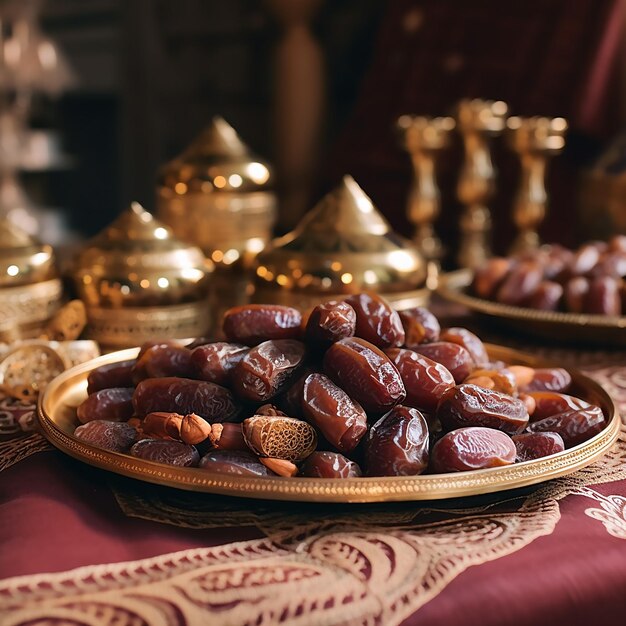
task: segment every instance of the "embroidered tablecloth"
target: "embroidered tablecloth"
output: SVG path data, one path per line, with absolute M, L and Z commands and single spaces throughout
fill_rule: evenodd
M 611 452 L 594 465 L 575 474 L 536 487 L 461 500 L 383 505 L 328 506 L 248 501 L 161 488 L 126 479 L 84 465 L 51 448 L 33 429 L 33 408 L 4 398 L 0 407 L 0 626 L 47 624 L 180 626 L 194 624 L 245 625 L 438 625 L 461 624 L 533 626 L 564 624 L 622 624 L 626 613 L 626 429 Z M 626 354 L 558 349 L 550 353 L 565 361 L 578 363 L 610 392 L 626 415 Z

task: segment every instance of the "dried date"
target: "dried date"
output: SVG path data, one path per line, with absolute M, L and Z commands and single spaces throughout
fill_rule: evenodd
M 412 348 L 420 344 L 438 341 L 440 332 L 440 325 L 438 320 L 434 314 L 424 307 L 415 307 L 399 311 L 399 315 L 405 332 L 405 347 Z
M 77 427 L 74 433 L 77 438 L 94 446 L 117 452 L 126 452 L 134 444 L 138 437 L 138 433 L 136 429 L 130 425 L 124 422 L 115 422 L 103 420 L 94 420 Z
M 79 420 L 83 424 L 93 420 L 122 421 L 127 421 L 133 414 L 133 406 L 132 402 L 133 392 L 133 388 L 106 388 L 98 391 L 89 395 L 77 408 L 77 416 Z
M 554 454 L 561 452 L 565 449 L 564 441 L 558 433 L 552 432 L 538 432 L 534 433 L 524 433 L 511 437 L 514 443 L 517 451 L 516 462 L 523 462 L 545 457 Z
M 411 350 L 394 348 L 387 350 L 386 354 L 398 370 L 404 384 L 406 392 L 406 397 L 404 401 L 406 405 L 431 412 L 435 411 L 440 398 L 449 389 L 454 386 L 455 382 L 451 373 L 441 364 Z
M 320 430 L 329 443 L 342 452 L 349 452 L 355 449 L 361 439 L 367 431 L 367 415 L 361 406 L 350 398 L 347 393 L 340 388 L 325 375 L 316 373 L 308 376 L 304 383 L 302 408 L 305 418 Z
M 406 394 L 403 382 L 396 368 L 390 360 L 382 351 L 372 344 L 362 339 L 356 338 L 347 338 L 333 344 L 326 352 L 323 363 L 326 374 L 352 398 L 358 402 L 367 412 L 382 413 L 388 410 L 405 398 Z
M 366 467 L 368 476 L 404 476 L 417 475 L 423 472 L 428 465 L 429 451 L 429 434 L 427 422 L 422 414 L 416 409 L 400 405 L 395 407 L 373 425 L 369 432 L 366 444 Z
M 133 406 L 137 415 L 142 416 L 155 412 L 173 412 L 183 414 L 195 413 L 211 423 L 216 422 L 232 421 L 236 418 L 241 408 L 229 390 L 213 383 L 181 378 L 167 377 L 161 378 L 148 379 L 139 383 L 133 395 Z
M 585 305 L 585 299 L 589 289 L 589 281 L 586 277 L 578 276 L 572 278 L 566 283 L 564 297 L 566 305 L 566 309 L 571 312 L 578 313 L 582 313 Z
M 91 371 L 88 377 L 88 385 L 87 392 L 90 394 L 103 389 L 114 388 L 128 388 L 133 387 L 132 374 L 132 369 L 135 363 L 135 359 L 125 361 L 107 364 L 99 367 Z
M 356 314 L 356 321 L 355 336 L 359 337 L 382 349 L 402 346 L 405 340 L 405 332 L 399 315 L 384 298 L 376 294 L 370 293 L 360 293 L 347 298 L 346 302 L 353 308 Z
M 571 386 L 572 380 L 571 376 L 568 371 L 562 368 L 539 368 L 534 370 L 534 374 L 532 379 L 527 385 L 520 387 L 520 391 L 527 393 L 534 391 L 544 391 L 565 392 Z
M 436 473 L 444 473 L 476 470 L 509 465 L 515 462 L 517 453 L 515 445 L 510 437 L 501 431 L 480 427 L 469 427 L 459 429 L 445 434 L 433 447 L 431 455 L 431 468 Z
M 564 412 L 574 409 L 588 408 L 591 404 L 579 398 L 569 395 L 556 392 L 546 391 L 538 391 L 536 392 L 529 392 L 529 396 L 533 398 L 535 402 L 535 410 L 532 415 L 532 421 L 537 421 Z
M 456 327 L 446 328 L 441 334 L 439 339 L 443 342 L 448 342 L 460 345 L 468 351 L 474 362 L 477 366 L 483 366 L 489 362 L 489 358 L 485 347 L 482 341 L 473 333 L 466 328 Z
M 256 402 L 265 402 L 283 391 L 303 363 L 305 355 L 305 345 L 297 340 L 272 340 L 264 342 L 253 348 L 240 360 L 233 370 L 231 378 L 231 383 L 233 390 L 245 399 Z
M 602 276 L 592 280 L 589 285 L 589 289 L 584 298 L 584 302 L 583 309 L 585 313 L 613 316 L 620 316 L 622 312 L 620 289 L 620 284 L 617 279 L 610 276 Z
M 523 261 L 516 265 L 509 273 L 497 291 L 496 298 L 498 302 L 510 305 L 521 305 L 535 291 L 542 280 L 543 276 L 543 269 L 540 263 L 533 261 Z
M 534 293 L 530 296 L 526 304 L 531 308 L 547 311 L 555 311 L 559 309 L 563 296 L 564 290 L 561 284 L 551 281 L 542 281 L 538 286 Z
M 214 472 L 248 476 L 275 476 L 277 475 L 264 465 L 259 462 L 258 458 L 248 451 L 212 450 L 205 455 L 200 460 L 199 467 Z
M 494 390 L 489 390 L 470 384 L 463 384 L 451 389 L 442 396 L 437 409 L 437 415 L 445 430 L 449 431 L 470 426 L 479 426 L 499 430 L 511 435 L 522 432 L 529 422 L 529 416 L 523 401 Z
M 600 407 L 593 405 L 583 409 L 573 409 L 532 423 L 528 426 L 528 430 L 532 432 L 557 432 L 562 438 L 567 449 L 586 441 L 604 429 L 605 425 L 605 420 L 604 415 Z
M 354 336 L 356 327 L 357 316 L 355 310 L 346 302 L 330 301 L 317 306 L 311 311 L 306 325 L 305 336 L 310 345 L 325 348 L 330 344 L 344 338 Z
M 191 365 L 193 372 L 193 377 L 202 380 L 215 383 L 224 386 L 228 385 L 232 371 L 237 364 L 248 352 L 249 348 L 241 344 L 235 344 L 224 342 L 207 343 L 196 348 L 191 353 Z
M 178 441 L 174 441 L 157 439 L 143 439 L 134 444 L 130 450 L 130 455 L 149 461 L 182 467 L 192 467 L 197 465 L 199 461 L 199 454 L 195 447 Z
M 497 290 L 508 274 L 511 269 L 513 263 L 509 258 L 495 257 L 485 262 L 481 267 L 477 269 L 475 275 L 473 283 L 473 288 L 476 295 L 482 298 L 489 299 L 493 298 Z
M 459 384 L 467 378 L 475 367 L 474 360 L 468 351 L 463 347 L 455 343 L 445 342 L 433 342 L 435 343 L 424 344 L 414 347 L 415 351 L 444 366 L 452 375 L 456 383 Z
M 272 305 L 250 304 L 229 309 L 224 315 L 223 322 L 223 330 L 228 341 L 253 346 L 268 340 L 296 339 L 301 335 L 302 314 L 297 309 L 280 305 Z
M 326 451 L 315 451 L 304 462 L 301 468 L 301 475 L 306 477 L 319 478 L 350 478 L 362 476 L 362 472 L 358 464 L 339 453 Z
M 157 378 L 173 376 L 187 378 L 191 376 L 193 372 L 191 364 L 191 351 L 187 348 L 177 345 L 159 344 L 146 349 L 142 356 L 138 358 L 133 368 L 132 374 L 133 382 L 136 386 L 140 381 L 150 378 Z

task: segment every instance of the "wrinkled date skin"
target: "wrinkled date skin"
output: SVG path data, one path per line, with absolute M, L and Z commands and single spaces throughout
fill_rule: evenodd
M 470 427 L 449 432 L 440 439 L 433 448 L 431 456 L 431 467 L 434 473 L 445 473 L 476 470 L 513 464 L 515 462 L 517 453 L 515 445 L 510 437 L 501 431 L 480 427 Z
M 366 412 L 379 413 L 384 413 L 403 400 L 406 395 L 405 388 L 399 373 L 388 357 L 374 345 L 357 337 L 344 339 L 332 345 L 326 353 L 323 362 L 324 370 L 329 377 L 363 407 Z
M 403 406 L 397 406 L 373 425 L 369 432 L 366 444 L 366 467 L 368 476 L 404 476 L 417 475 L 423 472 L 428 465 L 429 451 L 429 434 L 427 422 L 423 415 L 416 409 Z
M 305 477 L 320 478 L 350 478 L 362 476 L 362 472 L 358 464 L 342 455 L 338 453 L 326 451 L 318 451 L 312 453 L 304 462 L 301 468 L 300 474 Z
M 306 326 L 305 334 L 307 342 L 312 346 L 321 345 L 322 349 L 330 344 L 347 337 L 352 337 L 355 333 L 357 316 L 355 310 L 347 302 L 329 301 L 315 307 L 310 313 Z
M 535 401 L 536 407 L 531 417 L 531 421 L 536 421 L 564 412 L 574 409 L 588 408 L 591 404 L 579 398 L 570 395 L 547 391 L 538 391 L 528 393 Z
M 91 371 L 88 377 L 88 385 L 87 392 L 90 394 L 103 389 L 114 388 L 128 388 L 133 387 L 132 374 L 132 369 L 136 360 L 129 360 L 120 362 L 107 364 L 99 367 Z
M 340 388 L 326 376 L 322 374 L 311 374 L 306 379 L 303 390 L 303 412 L 306 419 L 320 430 L 331 445 L 343 452 L 349 452 L 355 449 L 361 439 L 367 431 L 367 415 L 361 406 L 350 398 L 347 393 Z
M 176 345 L 160 344 L 148 348 L 137 360 L 133 368 L 132 377 L 135 385 L 141 381 L 150 378 L 158 378 L 172 376 L 187 378 L 191 376 L 193 372 L 191 364 L 191 352 L 188 348 Z
M 290 417 L 303 417 L 303 412 L 302 405 L 304 385 L 306 379 L 310 374 L 319 372 L 314 368 L 309 366 L 304 366 L 294 381 L 290 383 L 286 390 L 274 400 L 280 410 Z
M 593 405 L 583 409 L 574 409 L 534 422 L 529 425 L 528 430 L 532 432 L 557 432 L 562 438 L 566 448 L 570 448 L 586 441 L 604 429 L 605 425 L 605 419 L 601 408 Z
M 517 452 L 517 462 L 521 462 L 528 461 L 544 457 L 560 452 L 564 451 L 565 447 L 563 439 L 558 433 L 552 432 L 539 432 L 535 433 L 525 433 L 513 436 L 512 439 L 515 445 Z
M 158 346 L 169 346 L 176 347 L 180 346 L 180 343 L 175 341 L 169 340 L 150 340 L 143 343 L 140 347 L 139 352 L 137 356 L 137 361 L 144 355 L 146 351 L 153 347 Z
M 224 315 L 223 324 L 223 330 L 226 337 L 230 342 L 253 346 L 267 340 L 277 339 L 296 339 L 301 335 L 301 328 L 302 316 L 299 310 L 290 307 L 278 305 L 255 305 L 245 305 L 229 309 Z
M 562 368 L 540 368 L 535 370 L 533 378 L 531 382 L 519 390 L 528 393 L 534 391 L 552 391 L 561 393 L 567 391 L 573 381 L 568 371 Z
M 314 451 L 317 445 L 317 435 L 315 429 L 308 423 L 302 420 L 281 416 L 256 415 L 243 421 L 242 430 L 244 439 L 248 447 L 259 456 L 283 459 L 296 462 L 302 461 Z
M 191 352 L 191 364 L 193 372 L 193 377 L 202 380 L 215 383 L 223 386 L 227 386 L 230 380 L 230 374 L 239 361 L 244 357 L 249 350 L 248 346 L 223 342 L 216 342 L 203 345 L 196 348 Z
M 438 341 L 440 333 L 440 325 L 438 319 L 429 310 L 424 307 L 412 307 L 398 312 L 405 332 L 405 346 L 411 348 L 420 344 Z
M 248 451 L 212 450 L 200 459 L 199 467 L 213 472 L 224 473 L 248 476 L 276 476 L 276 474 L 259 462 L 258 458 Z
M 166 377 L 146 380 L 139 383 L 133 395 L 133 404 L 136 414 L 141 417 L 154 412 L 173 412 L 186 415 L 192 413 L 202 417 L 211 423 L 235 420 L 241 408 L 229 390 L 213 383 L 174 377 Z
M 199 459 L 199 454 L 195 447 L 181 442 L 176 441 L 153 439 L 144 439 L 134 444 L 130 450 L 130 454 L 135 457 L 150 461 L 183 467 L 192 467 L 198 465 Z
M 133 408 L 132 399 L 134 390 L 131 388 L 110 388 L 101 390 L 89 395 L 77 408 L 77 416 L 79 420 L 83 424 L 93 420 L 122 421 L 126 421 L 133 416 Z
M 135 428 L 124 422 L 115 422 L 103 420 L 95 420 L 87 423 L 76 428 L 74 435 L 81 440 L 98 447 L 118 452 L 123 452 L 128 451 L 138 438 L 138 434 Z
M 462 346 L 455 343 L 447 342 L 436 342 L 428 344 L 423 344 L 415 347 L 414 350 L 432 360 L 443 365 L 452 375 L 457 385 L 467 378 L 474 368 L 475 364 L 471 354 Z
M 256 402 L 264 402 L 277 395 L 287 386 L 299 367 L 303 363 L 305 355 L 305 345 L 297 340 L 270 340 L 262 343 L 249 351 L 233 369 L 231 379 L 231 385 L 234 391 L 245 399 Z
M 522 432 L 529 422 L 529 417 L 526 407 L 522 401 L 497 391 L 486 389 L 470 384 L 464 384 L 453 388 L 444 394 L 439 403 L 437 410 L 437 416 L 447 431 L 470 426 L 480 426 L 502 431 L 510 435 Z
M 482 366 L 489 362 L 489 358 L 485 346 L 478 336 L 465 328 L 457 327 L 452 327 L 444 330 L 440 336 L 441 341 L 446 342 L 454 343 L 459 345 L 466 349 L 470 354 L 474 362 L 478 366 Z
M 359 337 L 382 349 L 402 346 L 405 340 L 405 332 L 399 315 L 383 297 L 372 293 L 362 293 L 348 297 L 345 301 L 356 311 L 356 325 L 355 336 Z
M 455 384 L 452 374 L 441 364 L 411 350 L 393 348 L 385 352 L 399 372 L 405 387 L 406 393 L 404 404 L 415 408 L 422 409 L 428 412 L 435 412 L 441 396 Z

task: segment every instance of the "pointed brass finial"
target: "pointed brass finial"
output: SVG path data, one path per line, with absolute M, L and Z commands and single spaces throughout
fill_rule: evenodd
M 339 185 L 324 197 L 303 218 L 293 231 L 273 242 L 272 246 L 257 257 L 256 290 L 254 298 L 257 302 L 266 301 L 288 302 L 297 306 L 305 306 L 333 297 L 340 297 L 363 290 L 379 291 L 388 295 L 392 299 L 422 286 L 426 275 L 425 263 L 411 242 L 396 234 L 371 200 L 351 176 L 344 176 Z
M 173 239 L 172 231 L 166 226 L 160 222 L 139 203 L 135 201 L 97 236 L 97 241 L 138 242 L 160 242 Z

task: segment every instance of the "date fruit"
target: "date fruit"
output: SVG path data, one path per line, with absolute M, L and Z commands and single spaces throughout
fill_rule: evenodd
M 429 451 L 429 434 L 427 422 L 423 415 L 416 409 L 400 405 L 395 407 L 373 425 L 369 432 L 366 444 L 366 459 L 367 475 L 372 476 L 404 476 L 417 475 L 423 472 L 428 465 Z
M 315 451 L 304 462 L 301 468 L 301 475 L 306 477 L 319 478 L 350 478 L 362 476 L 362 472 L 358 464 L 339 453 L 324 451 Z
M 91 371 L 88 377 L 88 385 L 87 392 L 90 394 L 103 389 L 114 388 L 128 388 L 133 387 L 132 374 L 132 369 L 135 363 L 135 359 L 131 360 L 107 364 L 99 367 Z
M 470 374 L 475 366 L 474 360 L 469 352 L 463 347 L 455 343 L 447 342 L 436 342 L 432 343 L 415 346 L 414 350 L 419 353 L 438 363 L 442 364 L 452 375 L 457 384 L 463 382 Z
M 243 345 L 224 342 L 207 343 L 196 348 L 191 353 L 191 365 L 194 378 L 218 384 L 224 386 L 228 385 L 232 371 L 236 365 L 245 355 L 248 352 L 249 348 Z
M 577 276 L 572 278 L 566 283 L 564 296 L 567 310 L 576 313 L 582 313 L 585 306 L 585 300 L 588 292 L 590 284 L 587 278 L 581 276 Z
M 451 373 L 441 364 L 411 350 L 393 348 L 385 352 L 400 373 L 407 394 L 403 404 L 430 412 L 435 412 L 440 398 L 449 389 L 454 386 L 455 382 Z
M 515 463 L 517 451 L 512 439 L 503 432 L 489 428 L 477 427 L 469 427 L 452 431 L 443 436 L 433 447 L 431 455 L 431 469 L 436 473 L 444 473 L 476 470 L 509 465 Z
M 440 341 L 458 344 L 467 350 L 470 354 L 474 362 L 478 366 L 483 366 L 489 362 L 489 358 L 485 347 L 482 341 L 473 333 L 466 328 L 456 327 L 452 327 L 444 330 L 440 336 Z
M 231 383 L 233 390 L 245 399 L 256 402 L 265 402 L 283 391 L 303 363 L 305 355 L 305 345 L 297 340 L 271 340 L 262 343 L 250 350 L 233 369 Z
M 352 398 L 361 405 L 366 412 L 379 413 L 384 413 L 404 399 L 406 395 L 405 388 L 399 373 L 391 361 L 382 351 L 372 344 L 362 339 L 356 338 L 347 338 L 335 343 L 329 348 L 324 357 L 323 363 L 326 374 Z
M 525 304 L 531 308 L 547 311 L 558 311 L 563 297 L 564 290 L 562 285 L 553 281 L 542 281 L 538 286 L 534 293 L 528 299 Z
M 243 436 L 243 429 L 241 424 L 235 423 L 215 423 L 211 425 L 211 431 L 208 436 L 209 441 L 213 448 L 223 450 L 248 450 L 247 445 Z
M 565 447 L 563 439 L 558 433 L 552 432 L 534 432 L 532 433 L 524 433 L 511 437 L 514 443 L 517 451 L 517 462 L 521 462 L 528 461 L 544 457 L 560 452 L 564 451 Z
M 399 311 L 399 315 L 405 332 L 405 346 L 411 348 L 422 343 L 426 343 L 438 341 L 440 332 L 440 325 L 438 320 L 433 313 L 424 307 L 415 307 Z
M 540 368 L 535 370 L 531 381 L 527 385 L 520 387 L 520 391 L 526 392 L 539 391 L 544 391 L 565 392 L 570 386 L 572 382 L 572 378 L 568 371 L 562 368 Z
M 502 431 L 510 435 L 522 432 L 529 422 L 529 416 L 523 401 L 494 390 L 485 389 L 471 384 L 463 384 L 452 388 L 444 394 L 439 403 L 437 410 L 437 416 L 441 422 L 444 429 L 448 431 L 469 426 L 480 426 Z
M 593 279 L 590 283 L 589 289 L 584 299 L 584 309 L 585 313 L 612 316 L 620 316 L 622 312 L 620 289 L 620 283 L 617 279 L 610 276 L 604 276 Z
M 77 416 L 79 421 L 83 424 L 93 420 L 122 421 L 126 421 L 133 416 L 133 408 L 132 399 L 134 390 L 131 388 L 106 388 L 89 395 L 77 408 Z
M 512 266 L 512 262 L 509 258 L 495 257 L 487 261 L 480 267 L 476 271 L 473 284 L 476 295 L 482 298 L 489 299 L 493 297 L 496 291 L 508 274 Z
M 359 404 L 351 399 L 349 395 L 323 374 L 314 373 L 307 377 L 304 384 L 302 405 L 304 416 L 308 421 L 319 429 L 331 445 L 343 452 L 349 452 L 355 449 L 361 439 L 367 431 L 367 417 L 365 412 Z
M 330 344 L 344 338 L 354 336 L 356 327 L 357 316 L 355 310 L 347 302 L 329 301 L 317 306 L 311 311 L 306 325 L 305 336 L 311 346 L 326 348 Z
M 216 422 L 232 421 L 240 411 L 240 406 L 229 390 L 213 383 L 182 378 L 170 377 L 143 380 L 139 383 L 133 395 L 132 399 L 135 412 L 139 417 L 155 412 L 173 412 L 183 414 L 195 413 L 211 423 Z
M 231 308 L 224 314 L 223 323 L 223 330 L 228 341 L 253 346 L 267 340 L 294 339 L 300 337 L 302 316 L 299 310 L 290 307 L 279 305 L 271 305 L 251 304 Z
M 98 447 L 117 452 L 124 452 L 130 449 L 137 439 L 138 433 L 136 429 L 130 425 L 124 422 L 117 422 L 102 420 L 95 420 L 87 423 L 76 428 L 74 434 L 77 438 L 90 444 Z
M 150 461 L 183 467 L 192 467 L 197 465 L 199 461 L 199 454 L 195 447 L 178 441 L 163 440 L 157 439 L 143 439 L 134 444 L 130 450 L 130 454 L 135 457 Z
M 557 432 L 562 438 L 566 448 L 570 448 L 586 441 L 604 429 L 605 425 L 604 415 L 600 407 L 593 405 L 583 409 L 574 409 L 531 423 L 528 427 L 529 432 Z
M 543 270 L 541 264 L 535 261 L 523 261 L 513 267 L 499 288 L 496 297 L 497 301 L 506 304 L 515 306 L 520 305 L 535 291 L 542 280 L 543 276 Z
M 538 391 L 534 392 L 529 392 L 529 396 L 535 400 L 535 410 L 531 417 L 532 421 L 536 421 L 564 412 L 574 409 L 580 409 L 592 406 L 587 402 L 579 398 L 570 395 L 548 391 Z
M 188 348 L 176 345 L 160 344 L 149 348 L 137 360 L 133 368 L 132 377 L 135 385 L 141 381 L 150 378 L 158 378 L 172 376 L 186 378 L 192 376 L 191 356 L 191 352 Z
M 259 462 L 258 458 L 248 451 L 215 450 L 211 450 L 200 460 L 199 467 L 214 472 L 250 476 L 275 476 L 277 475 L 264 465 Z
M 315 429 L 307 422 L 289 417 L 256 415 L 243 421 L 242 427 L 243 437 L 248 447 L 256 454 L 260 456 L 299 462 L 303 460 L 314 451 L 317 445 L 317 435 Z
M 354 310 L 356 314 L 356 323 L 355 336 L 359 337 L 382 349 L 402 346 L 405 340 L 405 332 L 399 315 L 384 298 L 373 293 L 361 293 L 350 296 L 345 300 Z

